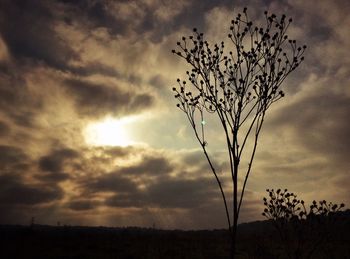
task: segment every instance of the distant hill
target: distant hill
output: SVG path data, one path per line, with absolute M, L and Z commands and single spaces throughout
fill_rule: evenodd
M 0 258 L 9 259 L 15 258 L 56 259 L 60 258 L 68 259 L 89 258 L 98 259 L 107 258 L 130 259 L 134 258 L 151 259 L 163 258 L 220 259 L 226 258 L 229 253 L 229 242 L 227 230 L 203 230 L 193 231 L 171 230 L 162 230 L 147 228 L 130 227 L 122 228 L 74 226 L 56 226 L 36 225 L 30 226 L 8 225 L 0 225 Z M 239 234 L 238 246 L 241 258 L 283 258 L 283 246 L 271 221 L 266 220 L 240 224 L 238 228 Z M 325 258 L 332 258 L 343 259 L 350 258 L 350 210 L 343 212 L 337 213 L 331 229 L 327 230 L 329 235 L 332 239 L 318 251 L 314 258 L 320 259 Z M 290 245 L 292 248 L 294 230 L 288 230 L 286 234 L 291 235 L 292 240 Z M 303 236 L 305 244 L 313 241 Z

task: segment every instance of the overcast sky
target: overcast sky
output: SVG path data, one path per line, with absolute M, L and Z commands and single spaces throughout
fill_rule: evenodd
M 182 35 L 188 35 L 193 27 L 197 27 L 212 41 L 222 41 L 236 12 L 247 6 L 249 15 L 260 21 L 265 10 L 290 17 L 294 20 L 289 32 L 290 37 L 308 46 L 305 62 L 285 82 L 286 96 L 270 110 L 264 125 L 241 216 L 240 222 L 262 219 L 262 200 L 266 188 L 289 188 L 307 201 L 323 199 L 350 204 L 349 186 L 350 182 L 350 80 L 350 15 L 350 4 L 347 0 L 319 1 L 285 0 L 281 1 L 139 0 L 132 1 L 82 0 L 40 1 L 0 0 L 0 223 L 29 224 L 31 216 L 40 224 L 56 224 L 125 226 L 129 225 L 149 227 L 194 229 L 227 227 L 219 190 L 203 155 L 183 114 L 178 110 L 171 90 L 178 77 L 185 78 L 185 62 L 170 53 Z M 221 135 L 220 127 L 206 123 L 211 139 L 208 146 L 221 175 L 228 174 L 224 147 L 218 139 Z M 227 178 L 223 186 L 230 188 Z

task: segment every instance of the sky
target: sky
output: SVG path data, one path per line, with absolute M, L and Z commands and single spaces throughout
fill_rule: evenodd
M 267 188 L 287 188 L 308 202 L 323 199 L 340 203 L 350 204 L 349 186 L 350 182 L 350 80 L 350 33 L 350 2 L 345 0 L 319 1 L 283 0 L 279 1 L 139 0 L 57 0 L 43 1 L 0 0 L 0 224 L 29 224 L 33 216 L 38 224 L 90 225 L 155 227 L 166 229 L 202 229 L 225 228 L 227 224 L 219 190 L 203 154 L 183 113 L 177 109 L 171 88 L 176 85 L 176 79 L 185 77 L 186 63 L 171 53 L 179 39 L 190 34 L 193 27 L 199 28 L 211 42 L 221 42 L 227 35 L 231 19 L 246 6 L 250 16 L 261 22 L 265 10 L 294 19 L 287 35 L 308 46 L 304 62 L 284 83 L 285 97 L 269 109 L 261 135 L 239 222 L 262 220 L 263 199 Z M 225 189 L 231 188 L 221 129 L 214 122 L 205 124 L 208 130 L 208 148 L 220 173 Z

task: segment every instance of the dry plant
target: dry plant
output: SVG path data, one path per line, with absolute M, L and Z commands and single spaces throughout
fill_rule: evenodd
M 253 161 L 257 148 L 258 140 L 267 111 L 273 104 L 285 96 L 282 85 L 287 76 L 298 67 L 303 60 L 303 56 L 306 46 L 297 46 L 296 41 L 288 38 L 287 31 L 293 19 L 287 19 L 285 15 L 278 17 L 265 11 L 265 23 L 259 26 L 253 23 L 247 13 L 247 8 L 243 8 L 243 14 L 238 13 L 237 17 L 231 21 L 228 37 L 230 47 L 228 51 L 224 42 L 211 45 L 197 29 L 193 29 L 193 34 L 187 37 L 182 37 L 181 41 L 177 42 L 177 49 L 171 51 L 176 55 L 185 60 L 191 67 L 191 71 L 186 71 L 187 80 L 178 80 L 178 87 L 172 88 L 178 102 L 177 106 L 186 116 L 202 149 L 221 192 L 231 239 L 231 259 L 235 256 L 238 219 L 248 179 L 251 172 Z M 225 139 L 232 183 L 232 209 L 228 207 L 227 197 L 219 176 L 207 148 L 208 144 L 205 121 L 210 113 L 219 119 Z M 247 169 L 242 172 L 241 163 L 241 157 L 248 157 Z M 244 183 L 239 187 L 240 177 Z
M 277 231 L 280 240 L 287 256 L 292 259 L 311 258 L 316 251 L 331 240 L 332 229 L 337 218 L 337 212 L 341 211 L 345 206 L 343 203 L 339 205 L 325 200 L 317 202 L 314 200 L 311 205 L 307 208 L 304 201 L 297 198 L 297 195 L 292 192 L 288 192 L 288 189 L 283 190 L 279 189 L 275 191 L 267 189 L 269 196 L 268 198 L 264 197 L 263 199 L 265 207 L 263 214 L 267 219 L 272 220 L 273 225 Z

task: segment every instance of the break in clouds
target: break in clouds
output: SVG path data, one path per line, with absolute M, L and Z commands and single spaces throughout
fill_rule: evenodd
M 309 46 L 305 62 L 285 83 L 287 96 L 272 108 L 264 126 L 241 217 L 242 221 L 259 220 L 265 188 L 288 188 L 307 200 L 324 199 L 349 204 L 350 198 L 347 188 L 349 183 L 350 127 L 347 116 L 350 112 L 350 57 L 348 53 L 350 20 L 348 16 L 350 5 L 345 1 L 319 1 L 317 5 L 303 1 L 169 1 L 147 0 L 125 1 L 15 1 L 5 0 L 0 3 L 0 208 L 0 223 L 13 223 L 28 224 L 31 217 L 44 224 L 75 224 L 121 226 L 129 225 L 150 226 L 154 223 L 163 228 L 212 228 L 225 227 L 224 209 L 216 183 L 182 113 L 176 109 L 171 90 L 178 77 L 183 77 L 187 66 L 170 53 L 180 36 L 189 34 L 193 26 L 199 28 L 213 41 L 221 41 L 230 22 L 229 17 L 246 6 L 251 16 L 261 20 L 263 11 L 268 10 L 277 14 L 285 13 L 295 19 L 288 35 Z M 119 119 L 134 118 L 126 130 L 132 141 L 127 145 L 91 145 L 87 138 L 86 127 L 110 118 Z M 220 145 L 211 144 L 220 142 L 219 129 L 213 126 L 209 130 L 211 151 L 222 175 L 227 171 L 226 155 Z M 223 188 L 231 188 L 228 180 Z

